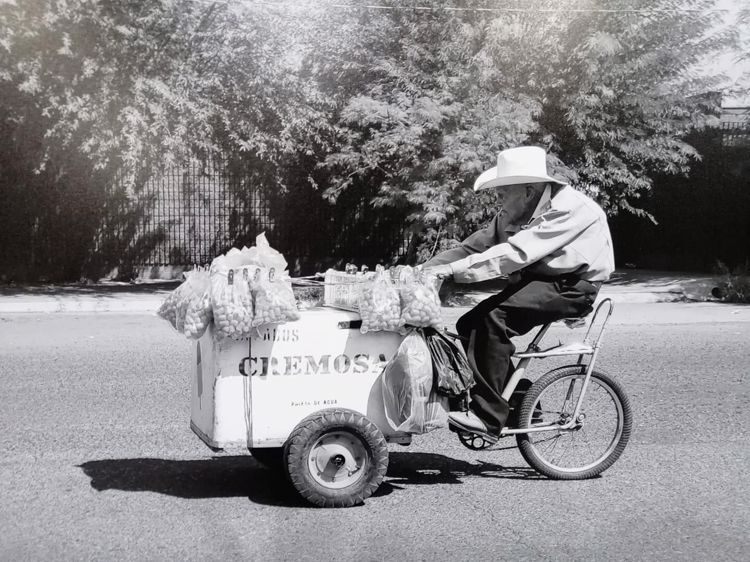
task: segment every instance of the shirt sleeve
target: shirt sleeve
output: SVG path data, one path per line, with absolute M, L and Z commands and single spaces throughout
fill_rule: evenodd
M 433 267 L 448 264 L 462 259 L 470 255 L 482 252 L 502 242 L 507 240 L 508 236 L 505 232 L 505 226 L 501 220 L 502 219 L 498 213 L 486 227 L 473 233 L 468 237 L 459 245 L 451 249 L 441 252 L 422 265 L 425 267 Z
M 470 254 L 464 246 L 460 245 L 444 251 L 438 254 L 423 264 L 424 267 L 432 267 L 451 263 L 466 257 Z
M 483 252 L 471 255 L 450 264 L 455 281 L 461 283 L 470 283 L 483 281 L 510 274 L 532 264 L 553 253 L 572 241 L 594 222 L 596 218 L 584 205 L 573 209 L 552 209 L 532 221 L 529 226 L 510 237 L 506 242 L 495 245 Z

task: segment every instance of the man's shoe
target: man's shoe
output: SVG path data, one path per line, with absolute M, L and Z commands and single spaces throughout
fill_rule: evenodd
M 495 443 L 499 440 L 498 436 L 490 434 L 486 424 L 475 414 L 471 411 L 463 412 L 450 412 L 448 418 L 449 424 L 454 428 L 463 431 L 479 435 L 488 442 Z

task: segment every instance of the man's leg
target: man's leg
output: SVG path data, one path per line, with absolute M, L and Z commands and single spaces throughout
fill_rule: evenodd
M 468 352 L 472 366 L 475 372 L 476 384 L 472 391 L 471 410 L 483 420 L 492 434 L 498 434 L 507 420 L 509 405 L 500 396 L 514 369 L 511 358 L 515 348 L 510 338 L 527 333 L 535 326 L 568 317 L 582 316 L 590 312 L 598 288 L 584 281 L 568 283 L 560 281 L 521 280 L 500 293 L 486 300 L 458 320 L 457 329 L 461 335 L 469 337 Z
M 515 369 L 511 357 L 516 349 L 510 338 L 519 335 L 506 324 L 507 312 L 502 308 L 503 304 L 524 288 L 529 282 L 520 279 L 508 285 L 504 290 L 480 303 L 457 321 L 457 332 L 465 338 L 463 342 L 467 357 L 474 373 L 476 384 L 471 390 L 471 410 L 483 420 L 492 434 L 498 434 L 509 414 L 509 405 L 501 397 L 505 382 Z

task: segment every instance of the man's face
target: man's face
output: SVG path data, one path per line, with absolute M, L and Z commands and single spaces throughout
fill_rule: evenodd
M 543 184 L 528 183 L 509 186 L 503 186 L 495 188 L 496 193 L 501 211 L 509 223 L 513 223 L 520 219 L 529 212 L 534 211 L 529 207 L 536 204 L 535 197 L 538 191 L 536 187 Z

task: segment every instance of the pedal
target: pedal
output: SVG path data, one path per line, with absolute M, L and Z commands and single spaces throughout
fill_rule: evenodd
M 483 450 L 493 446 L 495 442 L 487 440 L 483 436 L 473 433 L 467 432 L 464 430 L 457 429 L 455 430 L 458 435 L 459 440 L 466 448 L 473 450 Z

